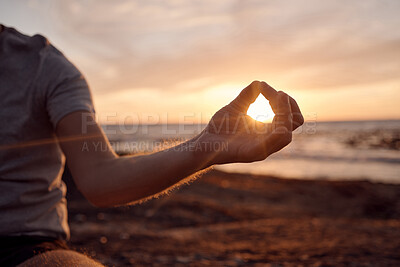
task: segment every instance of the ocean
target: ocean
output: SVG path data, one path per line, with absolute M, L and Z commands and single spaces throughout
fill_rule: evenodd
M 272 155 L 263 161 L 251 163 L 231 164 L 216 166 L 215 168 L 223 171 L 267 175 L 271 175 L 284 178 L 308 179 L 347 180 L 367 180 L 375 182 L 400 184 L 400 120 L 389 120 L 385 121 L 360 121 L 322 122 L 308 121 L 300 128 L 295 131 L 292 143 L 281 151 Z M 106 133 L 115 151 L 120 154 L 131 154 L 155 151 L 191 138 L 201 131 L 207 125 L 158 124 L 156 125 L 102 125 L 103 129 Z

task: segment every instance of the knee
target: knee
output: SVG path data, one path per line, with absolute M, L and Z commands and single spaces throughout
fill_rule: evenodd
M 103 265 L 88 257 L 80 253 L 74 251 L 68 250 L 55 250 L 53 251 L 49 251 L 38 255 L 26 261 L 19 265 L 19 267 L 38 266 L 50 266 L 59 267 L 70 266 L 74 266 L 81 267 L 79 266 L 103 267 Z

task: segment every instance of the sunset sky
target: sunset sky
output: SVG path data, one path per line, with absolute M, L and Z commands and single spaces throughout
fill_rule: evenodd
M 42 33 L 70 59 L 85 75 L 92 89 L 96 109 L 101 121 L 119 120 L 131 115 L 133 122 L 136 117 L 159 116 L 172 122 L 183 120 L 206 120 L 217 110 L 228 103 L 252 80 L 265 80 L 277 89 L 286 91 L 296 98 L 307 119 L 316 120 L 400 119 L 400 0 L 335 0 L 331 1 L 311 0 L 273 0 L 253 1 L 215 0 L 189 1 L 185 0 L 133 1 L 106 1 L 2 0 L 0 4 L 0 23 L 13 27 L 27 34 Z

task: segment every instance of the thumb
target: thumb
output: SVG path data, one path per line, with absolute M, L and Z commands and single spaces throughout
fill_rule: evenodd
M 257 81 L 253 81 L 253 82 L 241 91 L 240 94 L 228 105 L 232 105 L 237 108 L 242 112 L 246 113 L 248 109 L 251 104 L 256 100 L 258 96 L 261 92 L 261 82 Z

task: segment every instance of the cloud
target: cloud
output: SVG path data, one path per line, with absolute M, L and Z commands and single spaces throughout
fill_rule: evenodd
M 394 12 L 400 5 L 395 1 L 276 1 L 225 1 L 84 1 L 59 1 L 55 7 L 61 19 L 58 25 L 76 48 L 84 51 L 76 61 L 83 62 L 82 67 L 98 92 L 121 88 L 159 88 L 163 90 L 180 90 L 184 84 L 194 80 L 209 81 L 201 85 L 254 78 L 269 79 L 280 85 L 295 88 L 321 89 L 354 84 L 375 83 L 388 79 L 397 79 L 400 71 L 399 35 L 400 19 Z M 199 86 L 188 86 L 187 90 L 199 90 Z
M 237 0 L 203 1 L 166 0 L 148 1 L 91 1 L 48 1 L 26 1 L 27 5 L 37 17 L 47 14 L 56 40 L 55 44 L 71 58 L 86 75 L 96 94 L 105 94 L 114 90 L 149 88 L 162 91 L 181 91 L 194 92 L 220 84 L 243 82 L 255 79 L 264 79 L 282 88 L 315 89 L 332 89 L 345 86 L 380 83 L 386 81 L 399 81 L 400 63 L 400 18 L 397 13 L 400 8 L 400 1 L 381 0 L 348 1 L 340 0 L 331 1 L 309 0 L 275 0 L 265 1 L 257 0 L 241 1 Z M 46 29 L 50 28 L 48 21 Z

